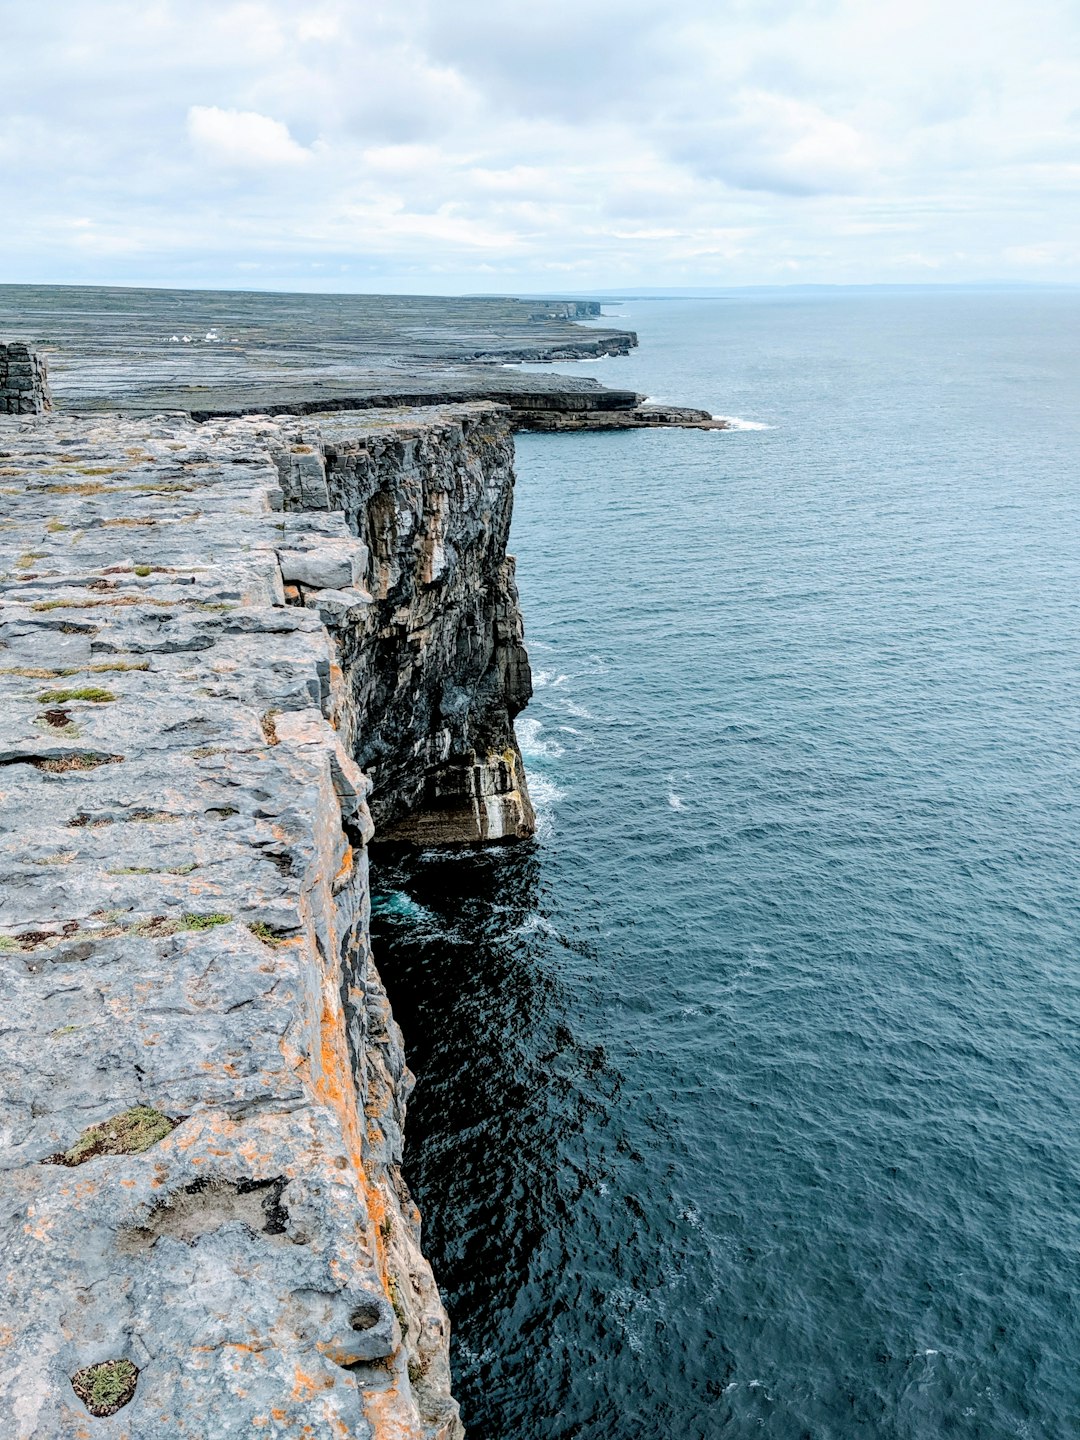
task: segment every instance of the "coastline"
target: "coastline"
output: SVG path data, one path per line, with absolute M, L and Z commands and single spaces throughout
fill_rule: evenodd
M 628 354 L 638 343 L 634 331 L 596 327 L 599 303 L 472 298 L 280 295 L 248 293 L 0 286 L 0 336 L 28 343 L 47 359 L 57 405 L 68 412 L 119 412 L 130 415 L 182 411 L 199 420 L 262 414 L 298 414 L 487 402 L 508 405 L 515 428 L 553 430 L 657 427 L 723 428 L 705 411 L 649 404 L 637 392 L 601 386 L 593 377 L 533 374 L 517 365 Z
M 509 541 L 515 429 L 617 428 L 717 422 L 578 380 L 448 366 L 406 384 L 388 360 L 358 396 L 326 396 L 309 362 L 293 365 L 279 402 L 251 415 L 267 382 L 250 356 L 240 367 L 250 405 L 231 415 L 225 390 L 161 379 L 137 347 L 106 374 L 116 390 L 107 409 L 91 409 L 95 345 L 123 347 L 117 333 L 49 354 L 56 410 L 0 418 L 6 510 L 1 622 L 12 700 L 3 750 L 9 850 L 3 981 L 15 1025 L 0 1048 L 10 1093 L 3 1191 L 16 1221 L 7 1260 L 19 1297 L 0 1376 L 0 1412 L 18 1439 L 82 1433 L 84 1376 L 120 1363 L 137 1377 L 118 1414 L 148 1440 L 194 1423 L 202 1440 L 279 1420 L 286 1433 L 461 1440 L 449 1368 L 449 1327 L 400 1166 L 411 1075 L 369 944 L 368 843 L 471 845 L 529 837 L 536 824 L 512 720 L 532 694 Z M 45 371 L 10 347 L 19 412 L 48 411 Z M 233 1276 L 219 1300 L 198 1290 L 207 1265 Z M 137 1116 L 152 1116 L 149 1143 L 119 1142 Z M 572 320 L 558 312 L 541 318 L 565 351 Z

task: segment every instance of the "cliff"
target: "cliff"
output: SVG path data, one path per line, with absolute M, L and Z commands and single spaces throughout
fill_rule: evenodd
M 0 661 L 5 693 L 0 749 L 4 891 L 0 938 L 4 1320 L 0 1326 L 0 1432 L 15 1439 L 268 1435 L 455 1440 L 462 1432 L 450 1391 L 447 1320 L 420 1245 L 420 1219 L 398 1170 L 410 1076 L 368 943 L 371 812 L 387 835 L 457 841 L 527 834 L 533 821 L 511 722 L 531 688 L 507 543 L 513 475 L 507 414 L 495 405 L 452 410 L 194 423 L 185 417 L 46 416 L 0 418 L 0 474 L 4 503 Z
M 601 386 L 592 377 L 539 373 L 519 368 L 520 362 L 592 359 L 629 353 L 637 344 L 635 332 L 598 325 L 600 306 L 591 301 L 530 301 L 491 297 L 326 296 L 66 287 L 0 286 L 0 330 L 48 352 L 57 405 L 68 411 L 142 413 L 183 410 L 198 418 L 456 404 L 482 400 L 508 405 L 518 428 L 553 430 L 677 426 L 724 428 L 703 410 L 642 406 L 642 397 L 629 389 Z

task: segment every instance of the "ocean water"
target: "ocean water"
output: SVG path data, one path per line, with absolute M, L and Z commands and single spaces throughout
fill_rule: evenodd
M 617 310 L 641 335 L 639 352 L 594 366 L 597 378 L 739 418 L 736 431 L 521 437 L 513 540 L 538 692 L 518 728 L 542 822 L 535 844 L 466 855 L 383 853 L 375 866 L 377 955 L 419 1079 L 409 1116 L 407 1174 L 425 1216 L 425 1242 L 453 1318 L 456 1384 L 472 1440 L 804 1440 L 1042 1440 L 1080 1433 L 1080 292 L 945 293 L 633 302 Z

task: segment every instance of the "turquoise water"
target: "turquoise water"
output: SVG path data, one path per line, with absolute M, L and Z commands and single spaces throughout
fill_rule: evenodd
M 783 1440 L 981 1440 L 1080 1434 L 1080 1055 L 1080 786 L 1080 294 L 805 296 L 627 304 L 643 348 L 585 373 L 769 427 L 734 431 L 520 437 L 514 545 L 538 693 L 518 726 L 542 820 L 536 844 L 469 855 L 385 856 L 377 866 L 376 948 L 419 1080 L 410 1115 L 408 1173 L 425 1216 L 425 1240 L 454 1320 L 456 1383 L 473 1440 L 694 1440 L 765 1435 Z

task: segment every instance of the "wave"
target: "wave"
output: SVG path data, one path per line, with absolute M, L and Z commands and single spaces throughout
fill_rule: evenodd
M 531 718 L 516 721 L 515 728 L 520 750 L 525 759 L 558 759 L 564 752 L 564 748 L 558 741 L 541 739 L 540 732 L 543 728 L 543 723 L 539 720 Z
M 573 701 L 569 700 L 564 700 L 564 707 L 567 713 L 577 718 L 588 720 L 595 720 L 596 716 L 585 707 L 580 705 Z
M 548 686 L 559 688 L 568 682 L 569 676 L 565 674 L 558 674 L 549 670 L 533 671 L 533 681 L 534 689 L 542 689 Z
M 742 431 L 761 431 L 770 430 L 776 427 L 766 423 L 739 417 L 716 414 L 712 414 L 712 419 L 726 422 L 727 428 L 731 430 Z
M 372 896 L 371 907 L 373 912 L 383 915 L 390 914 L 402 916 L 415 920 L 434 921 L 435 917 L 426 907 L 414 900 L 405 891 L 393 891 L 386 894 Z
M 537 821 L 536 834 L 539 839 L 549 838 L 553 835 L 555 826 L 555 810 L 558 802 L 565 798 L 566 792 L 545 776 L 533 772 L 528 775 L 528 787 Z

